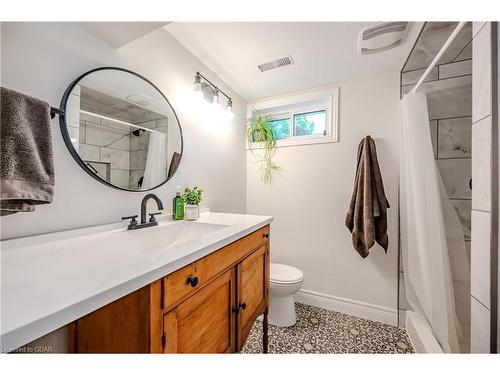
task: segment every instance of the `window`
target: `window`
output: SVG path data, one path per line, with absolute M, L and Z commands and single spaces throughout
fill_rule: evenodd
M 284 146 L 332 142 L 337 142 L 338 97 L 338 88 L 323 90 L 274 99 L 264 100 L 249 104 L 248 109 L 248 115 L 251 117 L 257 114 L 265 114 L 270 115 L 269 123 L 276 135 L 277 141 L 277 147 Z
M 294 130 L 293 134 L 296 136 L 311 135 L 318 135 L 325 136 L 327 135 L 326 128 L 326 110 L 317 110 L 319 111 L 307 112 L 294 115 Z
M 273 129 L 278 140 L 283 139 L 284 139 L 290 136 L 290 122 L 289 118 L 282 118 L 278 119 L 273 119 L 269 121 L 269 123 L 272 129 Z

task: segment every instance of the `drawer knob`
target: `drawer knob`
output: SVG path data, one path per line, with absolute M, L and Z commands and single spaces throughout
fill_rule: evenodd
M 246 303 L 240 303 L 237 307 L 233 307 L 232 311 L 236 313 L 237 314 L 239 314 L 241 310 L 245 310 L 246 308 Z
M 187 279 L 186 284 L 190 284 L 192 287 L 196 287 L 198 283 L 198 277 L 194 276 L 189 276 Z
M 263 236 L 265 238 L 269 238 L 269 233 L 264 233 Z

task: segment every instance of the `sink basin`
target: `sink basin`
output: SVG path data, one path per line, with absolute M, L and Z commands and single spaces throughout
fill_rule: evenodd
M 87 288 L 98 288 L 125 275 L 129 278 L 140 275 L 147 270 L 163 263 L 165 259 L 179 259 L 186 255 L 186 249 L 196 248 L 198 243 L 209 240 L 211 235 L 222 229 L 227 228 L 227 225 L 197 222 L 176 221 L 160 221 L 159 225 L 132 231 L 122 227 L 114 230 L 85 233 L 71 238 L 56 238 L 33 245 L 10 249 L 6 245 L 2 250 L 2 281 L 8 280 L 10 286 L 9 290 L 2 290 L 4 295 L 14 291 L 18 293 L 47 284 L 47 266 L 52 270 L 52 275 L 57 274 L 57 280 L 49 280 L 58 283 L 60 288 L 69 291 L 79 285 L 78 294 Z M 18 272 L 18 264 L 23 264 L 24 273 Z M 84 275 L 95 275 L 93 281 Z M 81 286 L 81 280 L 89 280 Z
M 117 231 L 110 238 L 114 245 L 121 240 L 126 241 L 129 247 L 131 242 L 146 250 L 148 246 L 152 249 L 159 248 L 163 249 L 191 241 L 198 240 L 204 236 L 227 227 L 227 225 L 189 221 L 169 221 L 161 223 L 157 226 L 129 231 Z
M 117 273 L 134 269 L 141 272 L 137 265 L 145 261 L 149 264 L 168 254 L 169 258 L 176 258 L 187 245 L 195 246 L 197 242 L 205 240 L 209 235 L 227 227 L 226 225 L 198 222 L 176 221 L 160 221 L 158 226 L 151 227 L 135 230 L 128 230 L 122 227 L 114 230 L 85 233 L 74 237 L 49 240 L 36 244 L 36 261 L 33 261 L 33 246 L 19 247 L 13 251 L 9 251 L 8 246 L 2 253 L 2 263 L 4 267 L 2 278 L 8 279 L 11 283 L 15 281 L 15 275 L 21 276 L 20 283 L 25 282 L 25 277 L 16 273 L 14 268 L 8 267 L 9 263 L 23 262 L 24 266 L 29 267 L 25 270 L 31 277 L 36 279 L 39 273 L 43 284 L 46 270 L 40 269 L 39 264 L 46 264 L 58 268 L 59 276 L 68 281 L 73 279 L 83 272 L 97 273 L 101 271 L 105 273 L 113 272 L 110 263 L 118 268 Z M 90 255 L 98 254 L 98 261 Z M 9 274 L 12 269 L 13 275 Z

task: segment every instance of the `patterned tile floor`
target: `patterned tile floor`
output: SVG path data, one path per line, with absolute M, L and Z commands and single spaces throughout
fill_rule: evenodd
M 286 353 L 414 353 L 413 349 L 405 330 L 397 327 L 344 314 L 302 304 L 296 303 L 297 321 L 296 325 L 292 327 L 285 327 L 269 326 L 269 353 Z M 254 325 L 241 353 L 262 353 L 262 322 L 257 320 Z

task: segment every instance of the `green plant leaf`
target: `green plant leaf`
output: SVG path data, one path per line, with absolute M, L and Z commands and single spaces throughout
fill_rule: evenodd
M 196 187 L 190 188 L 186 187 L 182 196 L 186 204 L 193 205 L 199 205 L 199 204 L 202 200 L 202 194 L 203 190 Z
M 250 150 L 255 156 L 254 148 L 256 144 L 262 145 L 264 152 L 261 160 L 261 168 L 262 180 L 266 183 L 271 182 L 273 175 L 280 171 L 280 167 L 275 164 L 272 160 L 273 153 L 275 149 L 277 137 L 270 123 L 271 115 L 267 114 L 258 114 L 248 120 L 249 123 L 247 131 L 247 142 Z

